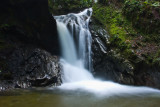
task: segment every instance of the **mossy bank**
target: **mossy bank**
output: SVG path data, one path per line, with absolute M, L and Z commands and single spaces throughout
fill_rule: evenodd
M 104 44 L 106 45 L 108 54 L 102 56 L 103 59 L 112 60 L 114 67 L 119 66 L 123 66 L 122 63 L 127 64 L 130 69 L 126 70 L 120 70 L 120 68 L 117 68 L 117 72 L 122 72 L 122 79 L 115 79 L 115 76 L 112 78 L 106 75 L 114 75 L 115 73 L 110 74 L 105 72 L 108 72 L 106 67 L 104 71 L 98 72 L 98 70 L 95 66 L 96 71 L 96 75 L 100 75 L 100 77 L 104 77 L 106 79 L 110 79 L 122 83 L 126 84 L 139 85 L 145 85 L 160 88 L 158 76 L 160 76 L 160 39 L 160 16 L 159 18 L 160 12 L 160 2 L 157 0 L 152 1 L 142 0 L 138 1 L 134 0 L 99 0 L 99 2 L 93 5 L 93 15 L 92 19 L 94 23 L 104 29 L 108 32 L 109 38 L 105 39 L 105 37 L 100 37 Z M 103 66 L 107 66 L 107 61 L 103 63 L 102 64 Z M 118 77 L 121 75 L 117 73 L 116 75 L 120 75 Z M 131 79 L 126 79 L 129 77 Z M 112 56 L 112 58 L 108 57 Z M 118 64 L 115 63 L 120 63 Z

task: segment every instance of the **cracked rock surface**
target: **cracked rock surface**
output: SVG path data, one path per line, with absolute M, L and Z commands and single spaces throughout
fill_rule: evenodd
M 44 50 L 38 48 L 27 46 L 18 46 L 13 50 L 9 50 L 8 53 L 5 53 L 6 55 L 3 55 L 3 60 L 6 60 L 6 68 L 2 71 L 0 73 L 0 81 L 1 87 L 0 85 L 0 90 L 4 90 L 12 88 L 23 88 L 36 87 L 40 87 L 54 85 L 60 85 L 61 83 L 61 66 L 59 62 L 59 57 L 55 56 L 52 56 L 51 54 Z M 7 55 L 7 54 L 12 54 L 8 56 L 7 58 Z

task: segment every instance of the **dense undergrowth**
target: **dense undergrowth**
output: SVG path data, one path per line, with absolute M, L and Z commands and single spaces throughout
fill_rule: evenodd
M 107 29 L 110 35 L 110 46 L 118 52 L 122 54 L 122 56 L 126 58 L 134 63 L 136 62 L 136 59 L 143 61 L 148 64 L 153 65 L 160 65 L 160 13 L 160 2 L 157 0 L 150 0 L 152 1 L 146 0 L 138 0 L 140 1 L 134 0 L 99 0 L 99 3 L 94 5 L 93 8 L 93 18 L 94 18 L 106 29 Z M 134 58 L 137 57 L 139 58 Z
M 57 15 L 58 14 L 62 14 L 66 13 L 79 11 L 79 9 L 83 9 L 88 7 L 92 7 L 91 6 L 93 2 L 92 0 L 48 0 L 49 4 L 50 10 L 52 13 Z

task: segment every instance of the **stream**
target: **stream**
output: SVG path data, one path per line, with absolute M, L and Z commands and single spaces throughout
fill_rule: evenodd
M 85 11 L 77 14 L 71 13 L 67 15 L 58 16 L 54 16 L 57 22 L 57 28 L 61 45 L 61 52 L 62 54 L 61 63 L 63 67 L 63 73 L 62 78 L 63 84 L 57 87 L 39 88 L 35 88 L 24 90 L 19 89 L 7 92 L 6 93 L 2 92 L 0 94 L 0 107 L 160 107 L 160 90 L 147 87 L 141 87 L 129 86 L 123 85 L 109 81 L 105 81 L 99 80 L 93 77 L 91 73 L 92 67 L 91 55 L 92 51 L 91 48 L 92 42 L 92 38 L 91 34 L 89 30 L 89 21 L 92 14 L 92 8 L 83 10 Z
M 6 96 L 0 96 L 0 107 L 160 107 L 160 95 L 152 94 L 133 95 L 127 96 L 117 96 L 103 97 L 95 96 L 94 94 L 86 93 L 88 92 L 83 92 L 79 90 L 73 91 L 64 91 L 56 89 L 32 89 L 28 90 L 16 90 L 6 93 L 9 95 L 7 95 L 4 93 L 2 94 Z

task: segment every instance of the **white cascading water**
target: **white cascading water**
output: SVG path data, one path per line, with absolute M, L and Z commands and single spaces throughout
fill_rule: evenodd
M 99 0 L 94 0 L 95 3 L 99 2 L 97 1 Z
M 91 43 L 92 37 L 91 39 L 91 34 L 88 27 L 89 22 L 92 12 L 92 8 L 88 9 L 86 9 L 86 10 L 78 14 L 74 14 L 72 13 L 67 15 L 57 16 L 53 17 L 57 20 L 57 28 L 59 33 L 61 45 L 62 51 L 62 55 L 65 60 L 71 64 L 76 64 L 79 61 L 76 60 L 79 60 L 80 63 L 81 61 L 81 66 L 84 68 L 89 68 L 87 69 L 91 70 Z
M 88 27 L 90 17 L 92 13 L 92 9 L 90 8 L 91 9 L 86 9 L 86 10 L 78 14 L 71 14 L 59 16 L 55 16 L 54 18 L 56 19 L 57 23 L 57 28 L 60 40 L 62 52 L 62 56 L 64 60 L 62 60 L 64 72 L 64 75 L 63 82 L 70 82 L 84 80 L 89 80 L 93 79 L 93 77 L 86 69 L 87 67 L 90 71 L 91 67 L 91 43 L 92 37 L 91 39 L 91 34 Z
M 132 95 L 142 93 L 142 94 L 147 93 L 159 93 L 160 95 L 160 91 L 155 89 L 144 87 L 137 87 L 121 85 L 113 82 L 96 80 L 89 71 L 90 69 L 91 71 L 91 43 L 92 37 L 91 39 L 91 34 L 88 27 L 90 18 L 92 14 L 92 8 L 89 8 L 78 14 L 74 14 L 72 13 L 67 15 L 55 16 L 53 17 L 56 19 L 57 23 L 57 28 L 60 40 L 62 53 L 62 57 L 63 59 L 61 61 L 63 65 L 64 76 L 63 77 L 63 84 L 59 88 L 63 90 L 75 90 L 80 89 L 89 92 L 94 93 L 97 95 L 108 95 L 106 96 L 115 95 L 128 95 L 126 94 Z

